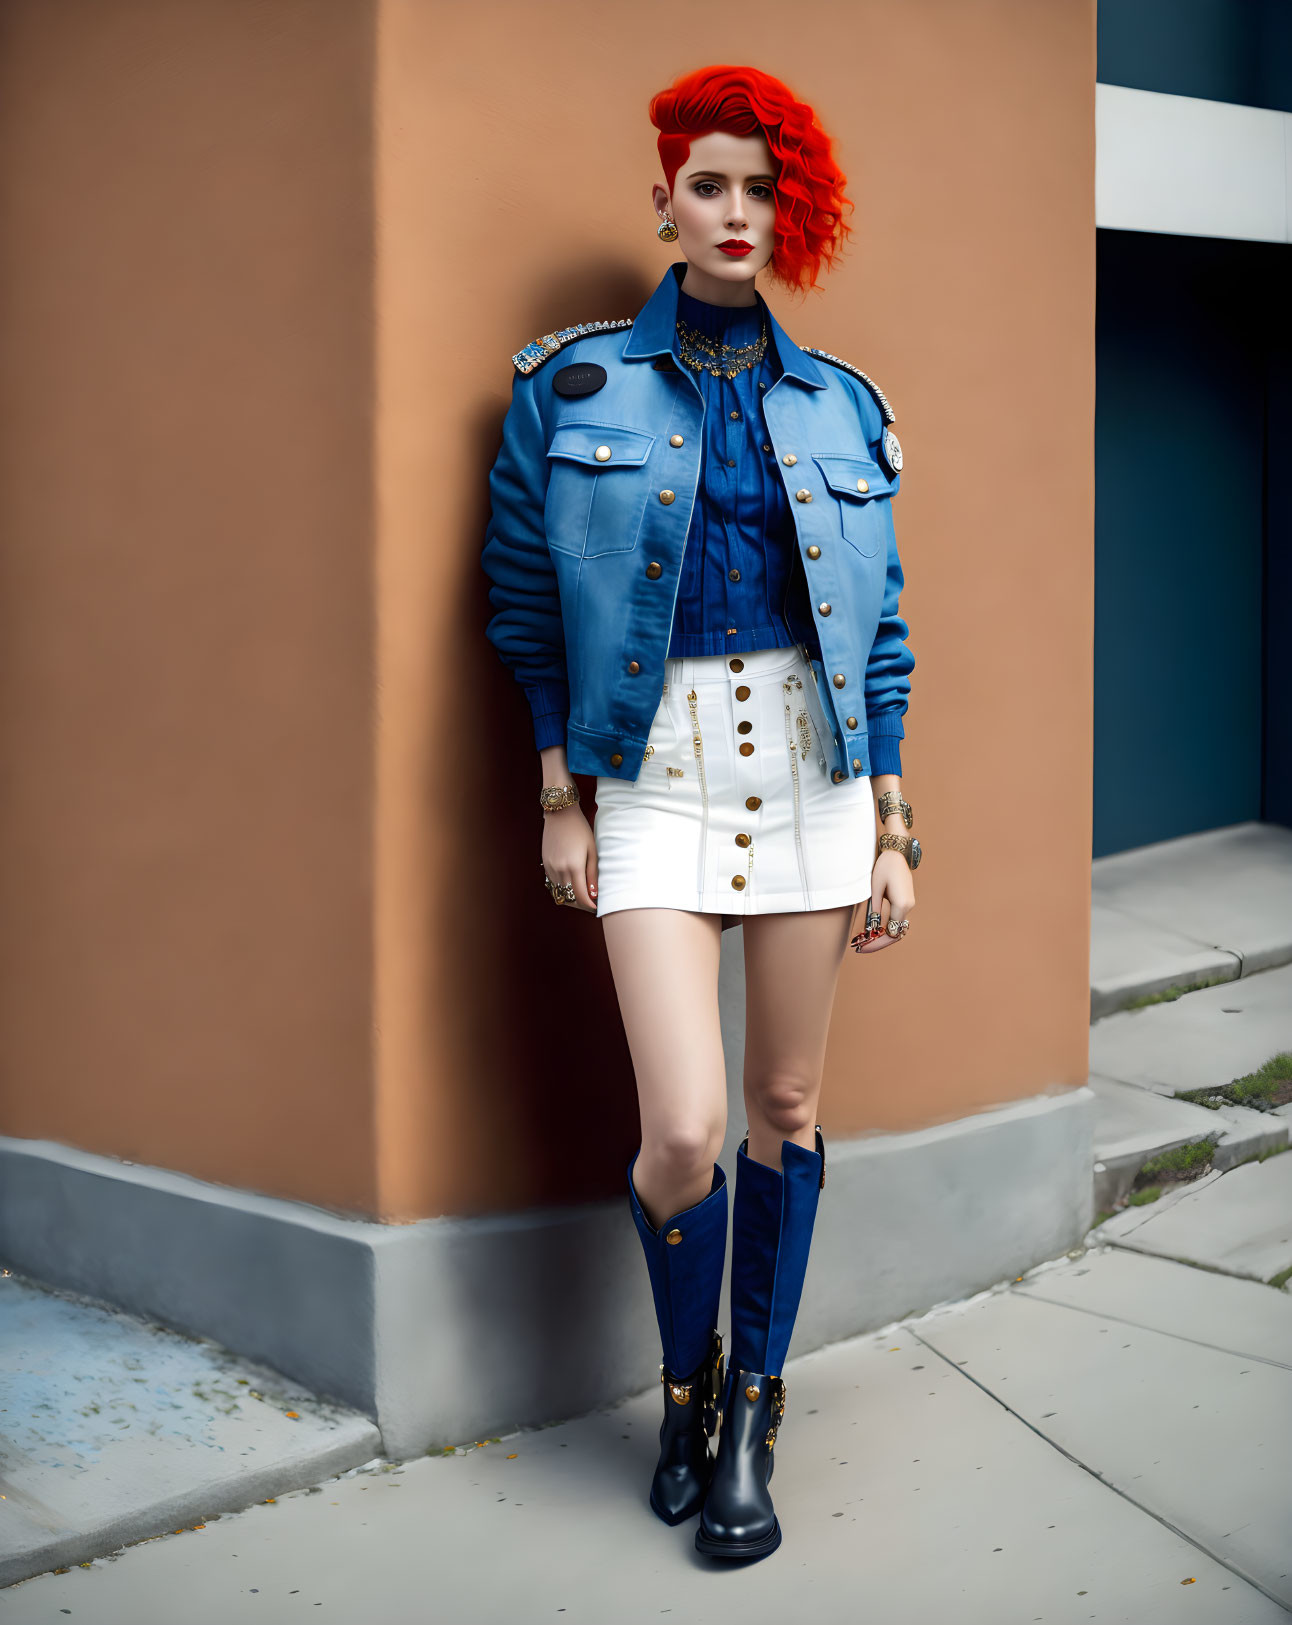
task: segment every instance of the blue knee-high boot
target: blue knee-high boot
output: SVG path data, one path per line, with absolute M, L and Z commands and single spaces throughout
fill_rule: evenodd
M 628 1164 L 628 1189 L 632 1214 L 646 1257 L 663 1350 L 661 1369 L 665 1412 L 660 1431 L 660 1452 L 650 1491 L 650 1506 L 664 1522 L 675 1525 L 699 1510 L 714 1465 L 707 1441 L 716 1428 L 723 1371 L 722 1340 L 716 1325 L 725 1259 L 728 1217 L 726 1175 L 716 1162 L 710 1193 L 698 1203 L 672 1216 L 656 1230 L 641 1207 L 631 1176 L 640 1150 Z
M 747 1136 L 738 1151 L 732 1219 L 731 1352 L 721 1401 L 722 1426 L 716 1460 L 696 1535 L 696 1550 L 715 1557 L 763 1557 L 778 1548 L 782 1536 L 768 1487 L 773 1468 L 773 1446 L 785 1405 L 786 1388 L 781 1375 L 801 1298 L 819 1196 L 825 1179 L 825 1147 L 818 1124 L 815 1151 L 782 1139 L 780 1170 L 747 1156 Z

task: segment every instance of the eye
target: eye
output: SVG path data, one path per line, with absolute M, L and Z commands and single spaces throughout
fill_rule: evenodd
M 751 195 L 757 196 L 761 200 L 771 200 L 774 196 L 774 191 L 769 183 L 754 183 L 749 189 Z M 714 195 L 719 189 L 717 183 L 705 180 L 694 184 L 693 190 L 699 195 L 707 197 Z M 712 191 L 707 191 L 703 188 L 712 188 Z

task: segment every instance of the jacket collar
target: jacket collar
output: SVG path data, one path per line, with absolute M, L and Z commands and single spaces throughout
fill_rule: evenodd
M 622 354 L 625 361 L 649 360 L 665 355 L 676 355 L 676 325 L 679 287 L 688 265 L 684 259 L 669 266 L 653 294 L 635 318 L 628 341 Z M 755 289 L 756 300 L 766 318 L 783 374 L 812 389 L 828 388 L 820 366 L 794 343 L 775 318 L 760 292 Z

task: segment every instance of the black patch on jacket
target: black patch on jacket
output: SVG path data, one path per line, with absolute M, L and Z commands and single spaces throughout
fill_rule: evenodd
M 553 377 L 553 389 L 557 394 L 567 397 L 585 396 L 596 392 L 604 386 L 607 380 L 606 369 L 597 363 L 584 362 L 569 365 L 559 370 Z

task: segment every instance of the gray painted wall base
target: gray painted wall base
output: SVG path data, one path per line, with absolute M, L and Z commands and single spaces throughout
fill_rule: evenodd
M 626 1200 L 473 1219 L 436 1219 L 399 1227 L 344 1219 L 307 1205 L 263 1197 L 53 1144 L 0 1137 L 0 1260 L 22 1272 L 219 1341 L 375 1418 L 388 1456 L 398 1457 L 577 1414 L 655 1383 L 660 1351 L 646 1269 Z M 1093 1092 L 1084 1085 L 913 1133 L 827 1142 L 827 1175 L 791 1354 L 801 1353 L 1013 1276 L 1081 1241 L 1092 1218 Z M 722 1325 L 728 1325 L 728 1288 L 724 1282 Z

